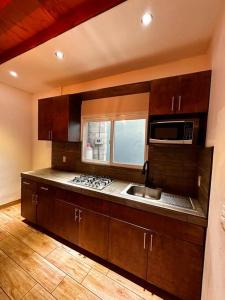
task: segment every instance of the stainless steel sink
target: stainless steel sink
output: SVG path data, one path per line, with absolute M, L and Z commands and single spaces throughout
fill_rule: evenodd
M 133 184 L 129 184 L 121 193 L 121 194 L 128 195 L 141 199 L 149 199 L 149 201 L 157 202 L 160 205 L 166 205 L 171 207 L 175 206 L 183 209 L 192 210 L 196 210 L 196 209 L 191 198 L 189 197 L 182 196 L 170 194 L 164 192 L 163 193 L 161 189 L 155 189 L 146 187 L 142 185 Z
M 156 200 L 160 200 L 161 196 L 161 190 L 159 189 L 154 189 L 143 186 L 133 185 L 132 184 L 128 186 L 128 187 L 124 192 L 130 195 L 139 197 L 152 199 Z

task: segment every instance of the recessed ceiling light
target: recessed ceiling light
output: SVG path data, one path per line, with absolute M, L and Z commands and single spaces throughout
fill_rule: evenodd
M 62 60 L 64 57 L 64 53 L 61 51 L 57 51 L 54 53 L 57 58 Z
M 19 77 L 18 76 L 17 72 L 13 71 L 9 71 L 9 73 L 11 76 L 17 78 L 15 77 Z
M 153 17 L 150 13 L 146 13 L 142 16 L 141 21 L 144 26 L 148 26 L 152 21 Z

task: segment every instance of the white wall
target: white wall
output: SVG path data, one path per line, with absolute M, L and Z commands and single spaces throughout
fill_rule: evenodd
M 212 179 L 208 227 L 207 234 L 203 283 L 202 300 L 225 300 L 225 232 L 222 228 L 220 222 L 220 217 L 222 208 L 222 204 L 225 204 L 225 7 L 218 29 L 215 34 L 212 46 L 212 77 L 211 92 L 209 114 L 207 136 L 207 145 L 209 146 L 214 145 L 214 155 Z
M 20 198 L 20 172 L 31 169 L 32 141 L 32 123 L 31 119 L 32 117 L 31 110 L 32 106 L 31 95 L 22 91 L 0 83 L 0 205 Z
M 52 143 L 48 141 L 39 141 L 38 138 L 38 104 L 37 97 L 33 96 L 32 107 L 32 127 L 33 131 L 32 138 L 32 169 L 34 170 L 51 167 L 51 149 Z

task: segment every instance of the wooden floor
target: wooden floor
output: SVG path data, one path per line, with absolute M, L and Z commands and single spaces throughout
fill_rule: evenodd
M 86 257 L 46 235 L 36 230 L 23 222 L 23 218 L 20 215 L 20 205 L 18 204 L 0 210 L 0 300 L 15 299 L 24 299 L 28 300 L 39 299 L 44 300 L 61 299 L 98 300 L 96 299 L 113 300 L 123 300 L 127 299 L 136 300 L 146 299 L 151 300 L 163 300 L 114 272 Z

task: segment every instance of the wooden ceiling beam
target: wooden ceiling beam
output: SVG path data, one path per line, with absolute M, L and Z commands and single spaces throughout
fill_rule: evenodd
M 52 25 L 45 29 L 37 33 L 28 39 L 22 42 L 14 47 L 3 52 L 0 56 L 0 64 L 1 64 L 19 55 L 28 51 L 45 42 L 82 23 L 118 5 L 123 2 L 128 1 L 126 0 L 86 0 L 79 5 L 70 10 L 69 13 L 64 14 L 62 17 L 55 21 Z
M 4 9 L 9 3 L 10 5 L 11 0 L 1 0 L 0 3 L 0 11 Z

